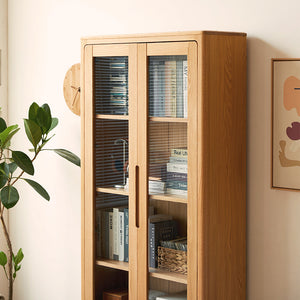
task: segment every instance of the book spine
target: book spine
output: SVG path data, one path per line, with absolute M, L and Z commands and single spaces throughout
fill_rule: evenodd
M 128 208 L 125 208 L 124 211 L 124 220 L 125 234 L 124 251 L 124 261 L 127 262 L 129 261 L 129 251 L 128 253 L 129 245 L 129 215 Z
M 160 181 L 156 180 L 149 180 L 149 190 L 150 188 L 153 189 L 151 188 L 155 189 L 164 190 L 165 188 L 165 182 Z
M 119 260 L 119 209 L 117 208 L 113 208 L 113 259 L 115 260 Z
M 187 182 L 187 173 L 183 173 L 171 172 L 167 172 L 167 181 L 180 181 Z
M 124 211 L 119 211 L 119 261 L 124 261 L 124 241 L 125 243 L 124 236 L 125 238 L 124 232 L 125 228 L 124 227 Z
M 177 113 L 177 86 L 176 61 L 172 61 L 171 64 L 171 117 L 176 117 Z
M 175 157 L 171 156 L 169 159 L 170 164 L 171 163 L 182 164 L 187 164 L 187 157 Z
M 151 86 L 153 89 L 153 103 L 153 115 L 155 116 L 159 116 L 160 114 L 160 105 L 159 100 L 160 102 L 159 96 L 160 98 L 159 92 L 160 94 L 159 86 L 160 82 L 159 81 L 159 63 L 158 61 L 154 61 L 153 64 L 153 70 L 152 68 L 153 76 L 153 83 L 152 81 Z
M 154 268 L 156 267 L 155 254 L 155 223 L 149 223 L 148 230 L 149 246 L 148 257 L 149 267 Z
M 178 157 L 187 158 L 188 156 L 188 150 L 186 149 L 174 148 L 176 149 L 171 149 L 171 157 Z
M 183 62 L 182 60 L 178 60 L 177 62 L 176 69 L 177 81 L 176 79 L 177 85 L 177 90 L 176 99 L 177 97 L 176 106 L 176 117 L 181 118 L 185 117 L 184 116 L 183 97 Z
M 99 257 L 101 257 L 102 253 L 101 249 L 102 233 L 101 214 L 101 210 L 96 210 L 96 255 Z
M 109 211 L 102 211 L 103 227 L 103 237 L 102 241 L 103 253 L 104 258 L 109 258 Z
M 165 61 L 165 116 L 168 117 L 176 117 L 176 65 L 176 61 Z
M 188 65 L 186 60 L 184 61 L 183 62 L 183 103 L 184 117 L 187 118 L 188 114 L 188 80 Z
M 183 190 L 187 190 L 187 182 L 181 181 L 168 181 L 167 184 L 167 188 L 176 189 Z
M 109 213 L 109 259 L 113 259 L 113 246 L 114 242 L 113 229 L 113 212 L 109 212 L 108 215 Z
M 168 193 L 166 194 L 169 194 L 181 196 L 187 196 L 187 190 L 183 190 L 177 189 L 167 188 L 166 192 Z
M 159 92 L 160 98 L 159 96 L 160 111 L 159 116 L 164 117 L 165 115 L 165 63 L 164 61 L 160 61 L 159 66 Z
M 187 165 L 181 164 L 167 163 L 167 172 L 180 173 L 186 173 L 187 175 L 188 170 Z

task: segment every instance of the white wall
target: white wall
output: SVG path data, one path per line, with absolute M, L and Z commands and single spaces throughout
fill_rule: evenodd
M 80 37 L 91 35 L 196 30 L 224 30 L 243 31 L 248 33 L 248 254 L 248 300 L 300 300 L 300 234 L 300 193 L 270 190 L 270 119 L 271 76 L 270 57 L 300 57 L 299 19 L 300 1 L 256 0 L 248 1 L 240 0 L 180 1 L 176 0 L 152 1 L 131 0 L 127 1 L 65 0 L 9 0 L 9 117 L 12 122 L 21 122 L 31 101 L 48 102 L 52 106 L 54 115 L 58 116 L 61 123 L 57 131 L 54 146 L 66 147 L 78 153 L 80 149 L 80 120 L 68 110 L 63 100 L 62 85 L 66 70 L 73 64 L 80 61 Z M 23 247 L 25 254 L 23 269 L 16 281 L 16 300 L 59 300 L 80 299 L 80 170 L 57 158 L 46 154 L 38 162 L 37 178 L 51 192 L 52 200 L 48 203 L 36 196 L 29 187 L 21 187 L 22 199 L 12 215 L 11 230 L 16 247 Z M 17 146 L 25 146 L 25 139 L 19 138 Z
M 6 120 L 7 118 L 7 0 L 0 0 L 0 47 L 1 51 L 0 74 L 0 106 L 2 109 L 0 113 L 0 116 Z M 7 281 L 3 270 L 0 270 L 0 294 L 7 296 Z M 0 251 L 7 253 L 7 249 L 1 225 L 0 227 Z

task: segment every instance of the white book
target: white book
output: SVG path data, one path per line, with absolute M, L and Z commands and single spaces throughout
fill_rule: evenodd
M 183 164 L 187 164 L 187 157 L 174 157 L 170 156 L 169 161 L 171 163 Z
M 149 189 L 155 189 L 164 190 L 165 188 L 165 182 L 156 180 L 149 180 Z
M 167 164 L 167 172 L 183 173 L 187 174 L 188 172 L 188 166 L 184 164 L 168 163 Z
M 187 118 L 188 114 L 188 67 L 187 60 L 183 61 L 183 103 L 184 117 Z
M 124 250 L 125 238 L 124 229 L 125 231 L 124 222 L 124 209 L 120 209 L 119 212 L 119 247 L 119 261 L 124 261 Z
M 187 192 L 186 190 L 182 190 L 178 189 L 167 188 L 167 194 L 169 194 L 181 196 L 187 196 Z
M 119 260 L 119 232 L 118 234 L 119 226 L 119 209 L 117 208 L 113 208 L 113 259 L 115 260 Z
M 114 240 L 113 235 L 113 212 L 109 212 L 109 259 L 113 259 L 113 241 L 114 243 L 113 238 Z

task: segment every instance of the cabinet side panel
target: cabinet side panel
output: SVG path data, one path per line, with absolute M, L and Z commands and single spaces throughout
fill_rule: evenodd
M 246 287 L 246 40 L 246 36 L 207 35 L 203 34 L 203 79 L 202 110 L 203 114 L 202 127 L 203 148 L 202 161 L 202 180 L 203 218 L 202 223 L 203 243 L 202 247 L 203 255 L 203 299 L 210 300 L 240 300 L 245 299 Z

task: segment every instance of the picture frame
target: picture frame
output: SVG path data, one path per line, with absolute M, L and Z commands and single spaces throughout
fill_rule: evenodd
M 271 123 L 272 132 L 271 143 L 271 187 L 276 189 L 300 191 L 300 58 L 272 58 L 272 110 Z

